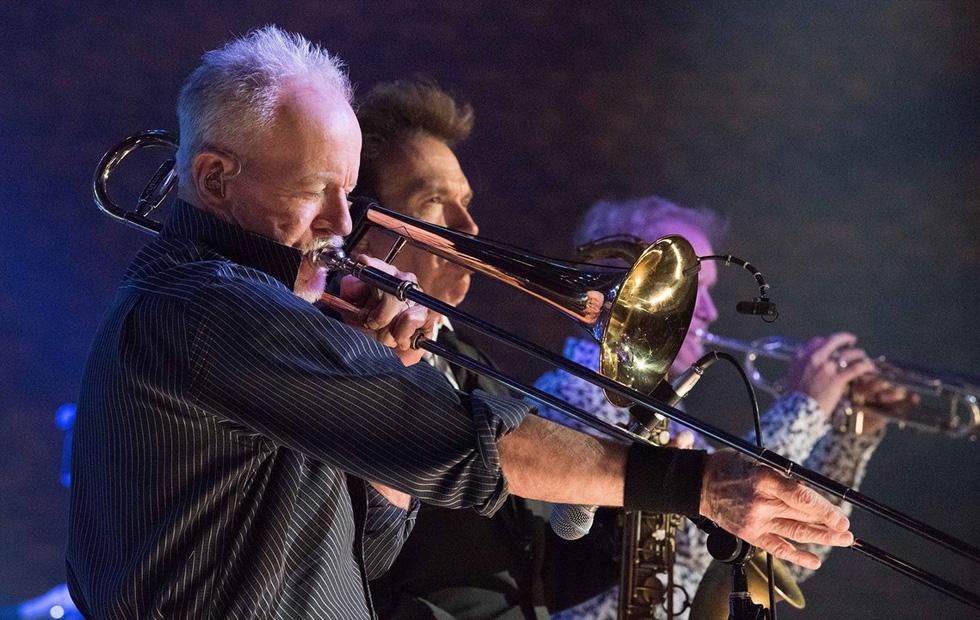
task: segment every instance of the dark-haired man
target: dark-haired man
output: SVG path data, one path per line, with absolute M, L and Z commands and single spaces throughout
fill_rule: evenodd
M 548 618 L 548 606 L 559 608 L 584 600 L 612 584 L 615 570 L 605 538 L 601 534 L 573 544 L 557 539 L 541 517 L 543 505 L 513 497 L 489 520 L 474 512 L 423 505 L 412 533 L 388 574 L 371 584 L 381 618 Z M 383 205 L 412 217 L 471 234 L 479 232 L 469 207 L 474 194 L 452 148 L 469 136 L 473 123 L 472 107 L 458 105 L 449 94 L 426 82 L 380 83 L 358 103 L 358 116 L 364 140 L 358 191 L 377 197 Z M 415 273 L 423 290 L 455 306 L 464 300 L 471 282 L 468 270 L 407 245 L 393 262 L 398 269 Z M 505 387 L 426 353 L 425 360 L 440 370 L 456 388 L 468 393 L 478 389 L 497 395 L 507 395 Z M 485 363 L 493 364 L 444 318 L 438 324 L 438 342 Z M 393 241 L 388 234 L 369 232 L 359 249 L 375 256 L 384 256 Z M 576 570 L 588 564 L 590 571 Z M 561 577 L 577 581 L 571 585 Z

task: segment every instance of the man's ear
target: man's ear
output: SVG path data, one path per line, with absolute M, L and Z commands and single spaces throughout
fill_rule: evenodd
M 217 151 L 205 149 L 193 157 L 191 169 L 193 180 L 193 184 L 202 206 L 206 208 L 222 208 L 226 202 L 226 182 L 238 173 L 238 164 L 234 159 L 223 153 Z

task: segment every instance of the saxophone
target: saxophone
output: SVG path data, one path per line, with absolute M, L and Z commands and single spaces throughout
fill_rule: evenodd
M 623 514 L 623 534 L 618 615 L 619 620 L 656 619 L 658 608 L 666 610 L 666 618 L 671 619 L 687 610 L 687 605 L 675 612 L 673 569 L 675 554 L 675 534 L 681 523 L 681 515 L 665 514 L 626 510 Z M 636 423 L 631 430 L 650 437 L 654 443 L 663 446 L 669 442 L 668 419 L 658 415 L 648 428 Z
M 619 620 L 640 620 L 657 618 L 658 609 L 666 610 L 666 618 L 671 619 L 687 610 L 688 604 L 675 611 L 673 569 L 675 554 L 675 533 L 680 526 L 682 517 L 675 514 L 663 514 L 635 511 L 625 511 L 622 516 L 623 532 L 618 613 Z M 586 261 L 619 259 L 631 265 L 649 244 L 632 235 L 614 235 L 577 247 L 578 258 Z M 630 430 L 664 447 L 669 442 L 668 419 L 657 414 L 649 424 L 633 423 Z

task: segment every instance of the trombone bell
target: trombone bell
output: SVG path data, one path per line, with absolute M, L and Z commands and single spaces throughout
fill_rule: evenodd
M 690 243 L 681 236 L 671 235 L 660 239 L 650 246 L 633 262 L 612 304 L 600 344 L 600 373 L 642 393 L 651 393 L 659 382 L 665 378 L 688 332 L 696 300 L 700 263 Z M 606 398 L 619 407 L 630 406 L 630 401 L 607 391 Z

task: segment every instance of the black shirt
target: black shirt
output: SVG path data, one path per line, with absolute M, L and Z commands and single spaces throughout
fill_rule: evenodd
M 620 540 L 602 518 L 582 540 L 565 541 L 552 532 L 545 519 L 550 505 L 512 496 L 492 518 L 485 518 L 471 510 L 451 510 L 423 504 L 412 533 L 389 571 L 370 584 L 381 620 L 481 620 L 488 617 L 500 620 L 546 620 L 552 613 L 584 601 L 614 586 L 620 569 L 615 557 Z M 449 369 L 462 392 L 479 390 L 502 396 L 509 394 L 505 386 L 450 363 Z M 437 341 L 444 346 L 494 368 L 494 362 L 457 331 L 441 329 Z
M 301 258 L 298 252 L 224 222 L 181 202 L 160 236 L 141 251 L 129 269 L 97 333 L 84 373 L 76 420 L 67 560 L 70 592 L 85 615 L 100 618 L 254 617 L 259 618 L 364 618 L 373 615 L 366 582 L 390 565 L 414 517 L 389 505 L 362 480 L 380 481 L 433 504 L 491 514 L 506 500 L 506 483 L 500 471 L 496 440 L 517 426 L 529 408 L 521 402 L 477 392 L 463 396 L 426 363 L 405 369 L 391 352 L 348 326 L 327 317 L 291 292 Z

